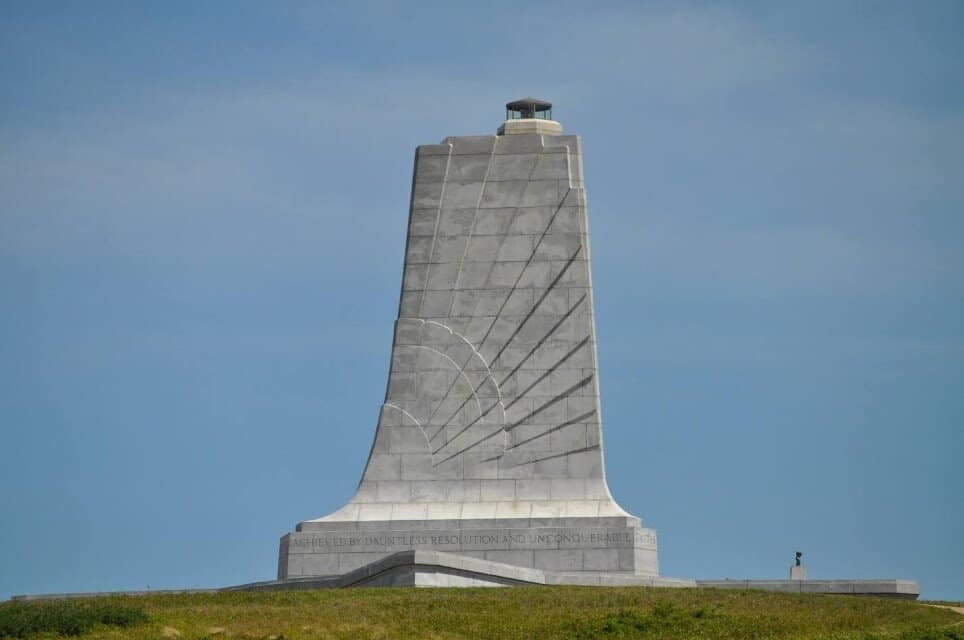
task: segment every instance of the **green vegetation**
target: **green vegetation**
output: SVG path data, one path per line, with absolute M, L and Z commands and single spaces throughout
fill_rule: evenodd
M 147 622 L 149 618 L 142 608 L 131 602 L 120 601 L 116 599 L 99 598 L 79 600 L 65 600 L 31 603 L 8 603 L 0 604 L 0 637 L 23 638 L 45 633 L 52 633 L 64 636 L 77 636 L 92 630 L 96 625 L 128 627 Z
M 562 587 L 520 587 L 508 589 L 359 589 L 279 592 L 159 595 L 31 604 L 0 604 L 0 621 L 33 607 L 42 608 L 138 612 L 140 617 L 95 620 L 84 637 L 117 640 L 177 639 L 294 640 L 322 638 L 548 639 L 569 638 L 574 640 L 640 638 L 665 639 L 715 638 L 741 640 L 768 639 L 885 640 L 964 640 L 964 617 L 952 611 L 908 601 L 858 597 L 776 593 L 738 590 Z M 58 626 L 46 626 L 63 634 L 78 633 Z M 0 630 L 0 634 L 22 637 L 26 634 Z

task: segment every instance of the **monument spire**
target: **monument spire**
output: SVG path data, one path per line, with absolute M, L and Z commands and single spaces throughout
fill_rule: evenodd
M 610 494 L 604 472 L 588 226 L 580 138 L 563 134 L 549 102 L 529 97 L 508 103 L 499 135 L 457 136 L 416 148 L 402 287 L 386 391 L 367 464 L 355 495 L 337 512 L 303 523 L 282 539 L 278 578 L 343 574 L 398 551 L 431 550 L 546 571 L 658 577 L 656 535 L 618 505 Z

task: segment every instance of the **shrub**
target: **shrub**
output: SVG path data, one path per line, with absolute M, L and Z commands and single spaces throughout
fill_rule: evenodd
M 148 615 L 140 608 L 111 601 L 87 601 L 81 602 L 66 600 L 24 603 L 14 602 L 0 604 L 0 637 L 23 638 L 39 633 L 52 632 L 66 636 L 78 636 L 88 631 L 97 623 L 122 627 L 128 627 L 148 621 Z
M 570 623 L 569 630 L 575 638 L 587 640 L 597 638 L 638 638 L 650 634 L 664 632 L 688 634 L 711 626 L 718 615 L 711 609 L 701 607 L 691 610 L 685 610 L 669 602 L 656 602 L 650 610 L 625 609 L 597 616 L 593 616 Z

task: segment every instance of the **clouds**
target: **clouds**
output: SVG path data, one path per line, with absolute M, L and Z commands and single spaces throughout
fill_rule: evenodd
M 378 65 L 350 69 L 333 60 L 236 83 L 197 84 L 190 68 L 181 82 L 170 76 L 119 85 L 114 100 L 86 102 L 56 118 L 0 128 L 0 188 L 5 193 L 0 244 L 10 256 L 112 250 L 194 262 L 225 257 L 238 262 L 259 251 L 305 263 L 316 252 L 306 239 L 325 231 L 343 238 L 370 237 L 388 252 L 402 224 L 412 147 L 477 122 L 495 125 L 503 99 L 537 88 L 556 101 L 561 118 L 605 153 L 590 154 L 587 170 L 601 221 L 626 219 L 617 238 L 602 232 L 596 242 L 637 243 L 648 256 L 637 268 L 695 282 L 705 259 L 715 281 L 740 288 L 876 290 L 912 286 L 921 278 L 941 278 L 960 267 L 959 254 L 940 229 L 961 229 L 953 210 L 964 202 L 964 116 L 956 112 L 924 112 L 870 98 L 837 97 L 820 88 L 819 72 L 834 52 L 807 44 L 808 38 L 727 7 L 651 6 L 541 13 L 537 29 L 500 31 L 486 59 L 467 60 L 458 46 L 445 53 L 467 65 L 461 70 L 426 63 L 419 48 L 404 73 Z M 332 18 L 302 7 L 298 19 L 317 26 Z M 523 49 L 541 53 L 520 59 Z
M 576 74 L 621 92 L 636 92 L 650 99 L 679 101 L 701 100 L 767 84 L 808 68 L 818 54 L 791 40 L 774 36 L 746 18 L 728 9 L 709 7 L 695 8 L 681 5 L 667 10 L 619 10 L 596 15 L 580 28 L 580 39 L 585 43 L 571 64 Z M 644 112 L 648 105 L 642 102 L 635 106 Z M 634 111 L 624 105 L 622 111 L 628 115 Z M 615 78 L 621 78 L 623 83 L 614 83 Z
M 403 222 L 412 147 L 476 123 L 497 123 L 501 101 L 537 86 L 556 102 L 566 125 L 585 134 L 591 151 L 587 168 L 601 223 L 611 216 L 620 233 L 610 237 L 603 228 L 596 241 L 645 247 L 646 258 L 633 268 L 684 281 L 707 279 L 736 289 L 874 291 L 949 278 L 962 266 L 956 246 L 942 230 L 961 230 L 953 210 L 964 202 L 964 116 L 956 112 L 924 112 L 872 98 L 833 95 L 821 89 L 819 74 L 832 54 L 751 15 L 720 7 L 646 6 L 541 14 L 538 29 L 499 32 L 488 59 L 470 60 L 461 72 L 414 57 L 404 74 L 378 65 L 351 69 L 332 61 L 255 77 L 249 83 L 195 83 L 188 68 L 183 82 L 162 73 L 160 81 L 118 85 L 115 100 L 84 103 L 56 118 L 0 128 L 0 187 L 6 195 L 0 218 L 0 246 L 10 255 L 124 252 L 189 263 L 227 259 L 237 263 L 258 252 L 304 264 L 318 254 L 307 238 L 323 235 L 374 240 L 389 254 Z M 301 8 L 307 24 L 332 18 Z M 530 50 L 544 54 L 520 59 L 515 52 Z M 457 60 L 468 53 L 457 48 L 448 52 Z

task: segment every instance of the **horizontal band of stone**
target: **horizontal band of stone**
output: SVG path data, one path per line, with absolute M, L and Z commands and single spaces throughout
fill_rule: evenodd
M 407 550 L 383 558 L 342 575 L 321 577 L 308 577 L 250 583 L 217 589 L 198 589 L 19 595 L 10 599 L 17 601 L 38 601 L 71 598 L 125 595 L 131 596 L 184 593 L 209 593 L 221 591 L 252 591 L 301 590 L 369 586 L 494 586 L 537 585 L 644 586 L 650 587 L 756 589 L 787 592 L 880 596 L 913 599 L 918 597 L 920 590 L 916 581 L 895 579 L 879 580 L 814 580 L 810 581 L 766 580 L 698 580 L 588 572 L 572 573 L 550 571 L 523 567 L 445 552 L 428 550 Z
M 525 520 L 548 517 L 568 518 L 589 517 L 616 517 L 629 515 L 608 497 L 604 500 L 514 501 L 498 500 L 460 503 L 446 502 L 396 502 L 349 503 L 334 513 L 303 523 L 324 522 L 388 521 L 471 519 L 496 518 L 514 520 Z
M 725 579 L 723 580 L 696 580 L 697 586 L 708 588 L 739 589 L 753 589 L 791 593 L 849 594 L 854 595 L 868 595 L 896 597 L 916 599 L 920 593 L 920 586 L 916 581 L 903 579 L 841 579 L 819 580 L 745 580 Z
M 603 572 L 574 574 L 523 567 L 446 552 L 427 550 L 408 550 L 391 555 L 340 576 L 294 578 L 241 585 L 224 589 L 245 591 L 332 588 L 371 586 L 483 586 L 550 585 L 639 586 L 696 587 L 694 580 L 665 578 L 657 576 L 641 576 L 609 574 Z
M 561 572 L 602 572 L 641 576 L 658 576 L 658 540 L 655 531 L 641 527 L 638 518 L 624 516 L 604 518 L 559 518 L 360 522 L 347 523 L 317 522 L 302 523 L 298 531 L 285 535 L 281 541 L 279 578 L 290 579 L 317 576 L 343 575 L 393 554 L 410 550 L 448 552 L 487 561 L 510 563 L 520 567 Z
M 563 130 L 561 125 L 558 121 L 543 119 L 531 119 L 514 119 L 505 121 L 497 130 L 498 135 L 530 134 L 553 135 L 561 135 Z
M 657 549 L 657 538 L 654 531 L 629 524 L 605 524 L 598 522 L 586 521 L 580 525 L 509 527 L 502 522 L 464 527 L 457 521 L 443 521 L 435 527 L 427 527 L 420 523 L 410 529 L 366 528 L 340 529 L 336 528 L 310 529 L 287 534 L 284 538 L 287 554 L 301 554 L 396 551 L 412 548 L 430 548 L 447 547 L 451 550 L 468 551 L 585 549 L 637 548 L 642 549 Z
M 296 532 L 357 530 L 360 531 L 391 531 L 426 530 L 452 528 L 468 530 L 494 528 L 505 529 L 603 527 L 641 527 L 641 522 L 639 518 L 632 516 L 611 516 L 607 517 L 565 517 L 543 518 L 498 518 L 428 519 L 381 521 L 370 521 L 366 520 L 350 521 L 313 520 L 300 523 L 296 528 Z

